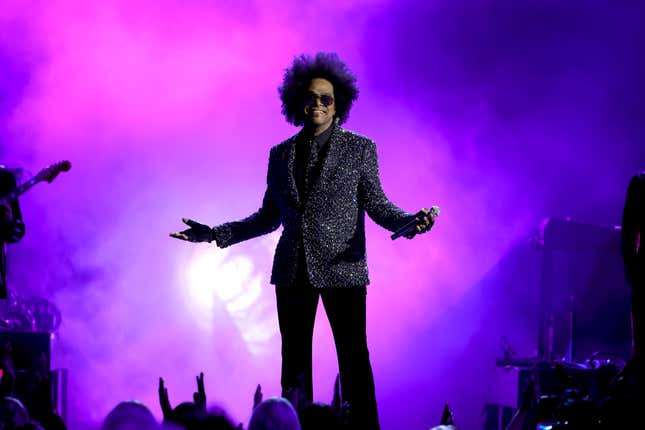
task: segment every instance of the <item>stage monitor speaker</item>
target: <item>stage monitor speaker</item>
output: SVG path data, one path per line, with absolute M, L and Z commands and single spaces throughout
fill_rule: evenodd
M 50 366 L 50 344 L 51 334 L 43 332 L 30 332 L 0 331 L 0 348 L 8 344 L 11 349 L 11 356 L 14 367 L 17 371 L 40 371 L 45 369 L 49 372 Z
M 4 349 L 8 348 L 15 373 L 15 380 L 13 386 L 13 396 L 19 399 L 27 408 L 32 418 L 39 419 L 48 415 L 53 408 L 52 399 L 50 363 L 50 343 L 51 335 L 47 332 L 32 332 L 0 331 L 0 347 Z

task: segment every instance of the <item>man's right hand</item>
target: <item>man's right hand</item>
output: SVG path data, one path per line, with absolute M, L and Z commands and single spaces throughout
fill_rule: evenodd
M 210 242 L 214 240 L 212 228 L 207 225 L 201 224 L 188 218 L 184 218 L 181 220 L 191 228 L 189 228 L 180 232 L 170 234 L 171 237 L 187 241 L 194 242 Z

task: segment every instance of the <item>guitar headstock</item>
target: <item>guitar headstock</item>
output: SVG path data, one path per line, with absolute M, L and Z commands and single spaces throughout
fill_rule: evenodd
M 71 167 L 71 163 L 67 159 L 53 164 L 48 167 L 41 170 L 34 178 L 38 181 L 46 181 L 50 183 L 62 172 L 70 171 Z

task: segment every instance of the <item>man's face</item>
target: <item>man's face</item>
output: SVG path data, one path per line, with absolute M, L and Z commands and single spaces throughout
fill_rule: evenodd
M 332 123 L 336 112 L 335 107 L 333 85 L 325 79 L 319 78 L 314 78 L 311 82 L 306 95 L 305 94 L 304 109 L 305 115 L 309 123 L 319 129 L 324 129 Z

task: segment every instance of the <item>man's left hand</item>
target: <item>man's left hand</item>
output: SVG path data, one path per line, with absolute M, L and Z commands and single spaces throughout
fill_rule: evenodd
M 424 208 L 419 212 L 421 212 L 416 218 L 417 223 L 416 226 L 416 231 L 411 233 L 405 237 L 409 239 L 413 238 L 417 234 L 422 234 L 427 232 L 431 229 L 435 222 L 434 217 L 429 209 Z

